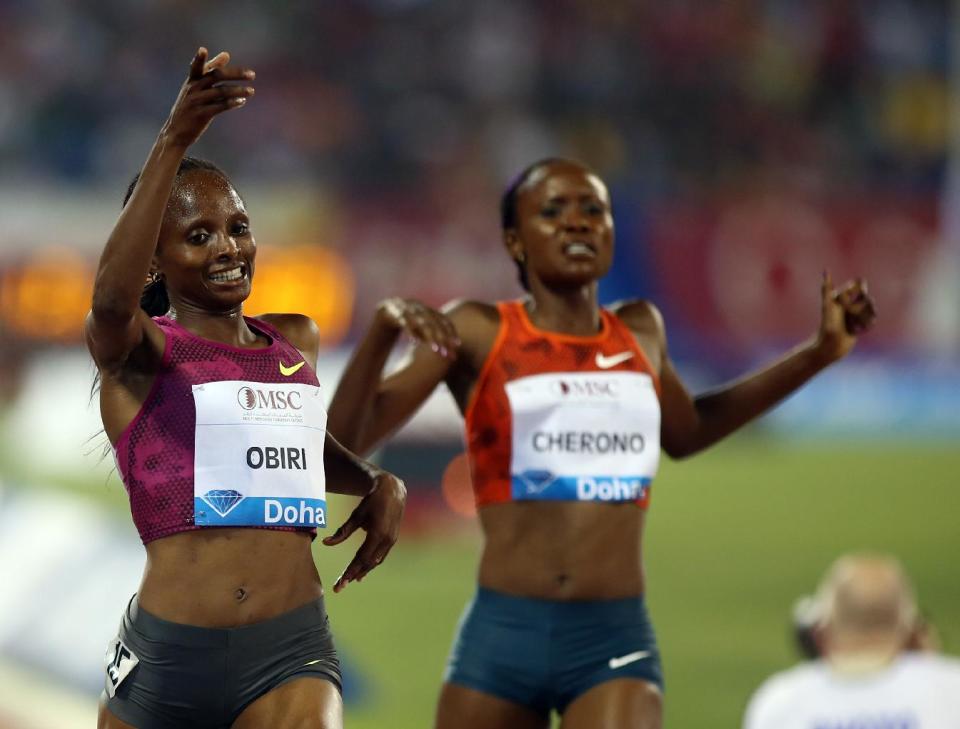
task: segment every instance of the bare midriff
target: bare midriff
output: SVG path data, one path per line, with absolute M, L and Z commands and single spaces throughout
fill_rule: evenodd
M 246 625 L 280 615 L 319 598 L 324 593 L 312 554 L 310 533 L 246 528 L 213 528 L 179 533 L 147 544 L 147 563 L 138 595 L 138 603 L 145 611 L 168 621 L 201 627 L 224 628 Z
M 615 599 L 643 595 L 644 579 L 640 546 L 646 513 L 634 503 L 565 502 L 508 502 L 481 507 L 479 514 L 485 538 L 479 573 L 479 583 L 483 587 L 518 596 L 566 601 Z

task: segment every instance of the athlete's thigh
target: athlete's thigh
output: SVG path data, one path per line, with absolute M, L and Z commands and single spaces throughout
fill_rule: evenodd
M 635 679 L 617 679 L 594 686 L 569 704 L 563 715 L 561 729 L 622 729 L 626 727 L 633 729 L 662 729 L 662 695 L 658 687 L 646 681 Z
M 137 728 L 122 721 L 116 717 L 107 709 L 105 700 L 101 700 L 99 704 L 97 729 L 135 729 Z
M 436 715 L 435 729 L 546 729 L 550 726 L 548 718 L 525 706 L 479 691 L 455 684 L 445 683 L 442 688 Z
M 282 684 L 260 697 L 246 708 L 232 725 L 232 729 L 321 729 L 343 729 L 343 708 L 340 693 L 334 684 L 322 678 L 304 677 Z

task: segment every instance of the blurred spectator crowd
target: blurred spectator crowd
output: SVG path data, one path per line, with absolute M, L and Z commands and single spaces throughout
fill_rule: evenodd
M 331 2 L 240 0 L 102 0 L 94 4 L 61 0 L 0 0 L 0 163 L 8 180 L 83 184 L 129 177 L 141 164 L 147 141 L 156 133 L 197 44 L 231 50 L 237 62 L 258 70 L 257 101 L 204 142 L 203 151 L 243 178 L 323 182 L 352 195 L 413 186 L 444 186 L 457 180 L 494 191 L 534 157 L 558 152 L 586 159 L 617 182 L 647 198 L 698 196 L 718 189 L 748 189 L 774 180 L 832 196 L 879 188 L 899 194 L 930 193 L 940 186 L 946 151 L 948 4 L 943 0 L 728 0 L 724 2 L 629 0 L 358 0 Z
M 53 331 L 37 317 L 48 310 L 77 343 L 94 261 L 130 177 L 140 167 L 199 45 L 232 51 L 235 62 L 257 70 L 257 95 L 248 106 L 219 119 L 192 152 L 222 164 L 245 195 L 262 245 L 260 293 L 288 292 L 286 300 L 250 304 L 309 312 L 325 326 L 329 343 L 358 335 L 378 300 L 389 295 L 414 296 L 436 306 L 454 297 L 507 298 L 520 293 L 509 260 L 499 253 L 498 196 L 509 180 L 532 161 L 545 156 L 569 155 L 596 167 L 610 183 L 617 223 L 617 259 L 601 287 L 602 301 L 638 295 L 655 299 L 669 321 L 674 355 L 739 367 L 765 348 L 790 345 L 815 327 L 817 281 L 826 266 L 838 280 L 863 275 L 869 280 L 884 315 L 866 345 L 960 352 L 955 265 L 942 258 L 941 192 L 949 163 L 949 7 L 945 0 L 483 0 L 345 0 L 322 2 L 263 0 L 0 0 L 0 329 Z M 355 294 L 303 276 L 319 267 L 291 249 L 287 279 L 265 276 L 265 256 L 296 247 L 328 249 L 339 263 L 324 270 Z M 42 256 L 42 272 L 24 275 L 27 257 Z M 54 291 L 69 299 L 57 308 L 40 291 Z M 292 297 L 301 288 L 328 294 Z

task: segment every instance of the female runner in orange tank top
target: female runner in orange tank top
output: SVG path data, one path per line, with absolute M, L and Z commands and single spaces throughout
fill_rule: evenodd
M 538 621 L 579 620 L 582 606 L 611 606 L 632 621 L 645 589 L 640 547 L 645 515 L 646 486 L 611 503 L 575 497 L 519 500 L 504 469 L 511 456 L 509 398 L 501 392 L 539 369 L 547 373 L 625 370 L 653 384 L 660 413 L 659 433 L 648 433 L 672 458 L 683 458 L 707 448 L 772 407 L 830 364 L 845 356 L 874 318 L 873 304 L 861 280 L 835 290 L 826 272 L 822 280 L 820 329 L 807 341 L 768 366 L 698 397 L 690 396 L 670 361 L 663 319 L 653 303 L 634 299 L 603 310 L 598 303 L 597 284 L 612 264 L 614 228 L 608 191 L 597 175 L 578 163 L 547 159 L 528 168 L 505 194 L 502 207 L 504 241 L 529 295 L 519 303 L 497 305 L 472 301 L 451 302 L 439 313 L 413 301 L 391 299 L 383 302 L 345 371 L 329 411 L 329 429 L 348 449 L 368 453 L 413 415 L 438 384 L 445 381 L 467 421 L 471 468 L 484 538 L 477 600 L 465 616 L 438 704 L 436 729 L 544 729 L 552 709 L 561 713 L 563 729 L 661 728 L 662 706 L 658 665 L 641 668 L 658 657 L 648 626 L 630 626 L 636 636 L 651 638 L 645 649 L 602 654 L 602 665 L 565 667 L 546 657 L 542 666 L 533 654 L 557 649 L 535 644 Z M 411 357 L 397 372 L 383 378 L 383 366 L 401 331 L 418 340 Z M 540 434 L 540 446 L 587 450 L 590 443 Z M 484 626 L 479 603 L 508 616 Z M 533 628 L 505 634 L 502 626 L 528 618 Z M 571 633 L 560 652 L 591 644 Z M 562 379 L 551 382 L 558 397 L 572 386 Z M 529 471 L 526 488 L 539 489 L 537 471 Z M 600 642 L 610 629 L 589 627 Z

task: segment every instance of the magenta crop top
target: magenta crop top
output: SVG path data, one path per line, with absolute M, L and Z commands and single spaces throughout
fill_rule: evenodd
M 192 386 L 216 381 L 245 380 L 252 382 L 319 385 L 315 371 L 304 361 L 302 354 L 272 326 L 262 321 L 245 317 L 248 326 L 271 340 L 267 348 L 243 349 L 200 338 L 168 317 L 155 317 L 154 321 L 163 329 L 166 341 L 160 370 L 141 409 L 120 436 L 114 448 L 118 469 L 130 499 L 132 517 L 144 544 L 176 533 L 202 528 L 194 523 L 194 458 L 196 415 Z M 277 526 L 264 528 L 292 530 L 296 527 Z

